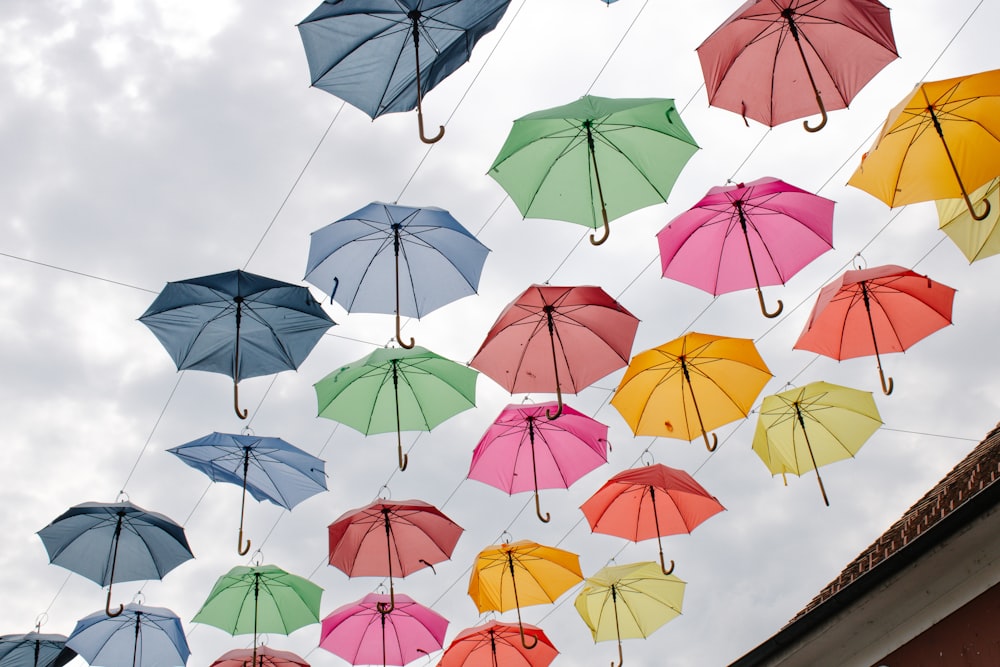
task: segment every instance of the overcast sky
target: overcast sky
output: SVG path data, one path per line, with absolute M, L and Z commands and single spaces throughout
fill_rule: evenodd
M 641 320 L 634 353 L 692 331 L 752 338 L 775 376 L 761 396 L 820 379 L 873 392 L 885 423 L 856 457 L 822 469 L 831 507 L 824 506 L 814 477 L 774 479 L 750 448 L 756 415 L 717 430 L 721 446 L 710 456 L 700 442 L 635 437 L 608 401 L 622 374 L 618 371 L 566 402 L 611 426 L 609 462 L 566 490 L 542 492 L 551 523 L 536 520 L 529 495 L 509 495 L 465 478 L 474 444 L 506 403 L 519 402 L 484 375 L 478 381 L 478 405 L 428 433 L 404 433 L 410 468 L 397 474 L 394 435 L 364 436 L 317 415 L 313 383 L 392 338 L 392 316 L 349 314 L 323 300 L 337 323 L 298 371 L 241 382 L 241 399 L 256 435 L 276 435 L 326 460 L 330 489 L 289 512 L 248 501 L 247 533 L 265 560 L 323 586 L 322 615 L 375 589 L 378 579 L 348 577 L 325 564 L 326 525 L 382 493 L 435 503 L 466 529 L 451 562 L 398 581 L 396 587 L 450 619 L 449 638 L 482 620 L 465 591 L 473 557 L 503 533 L 575 551 L 586 575 L 607 564 L 656 559 L 656 541 L 636 544 L 590 532 L 577 507 L 612 474 L 638 464 L 640 456 L 688 471 L 729 509 L 687 535 L 664 538 L 664 547 L 687 586 L 683 614 L 647 639 L 625 642 L 627 663 L 692 667 L 727 664 L 773 634 L 973 447 L 1000 418 L 993 346 L 1000 321 L 995 299 L 1000 259 L 971 264 L 939 230 L 931 202 L 895 209 L 845 184 L 887 113 L 917 82 L 993 69 L 999 6 L 972 0 L 909 0 L 892 8 L 899 59 L 888 66 L 816 135 L 795 122 L 769 129 L 708 105 L 695 47 L 741 3 L 734 0 L 691 3 L 633 0 L 514 0 L 497 30 L 482 40 L 468 63 L 425 97 L 427 127 L 447 124 L 446 138 L 429 150 L 416 138 L 416 114 L 396 114 L 375 120 L 310 85 L 296 24 L 314 9 L 310 2 L 69 0 L 58 4 L 8 0 L 0 20 L 0 137 L 4 158 L 0 171 L 0 364 L 0 422 L 5 479 L 1 487 L 0 634 L 27 632 L 45 611 L 43 631 L 69 634 L 76 620 L 104 606 L 104 592 L 92 582 L 49 563 L 36 532 L 71 505 L 87 501 L 113 502 L 122 490 L 134 503 L 183 523 L 196 557 L 157 582 L 115 584 L 115 599 L 126 602 L 141 589 L 144 603 L 172 608 L 184 621 L 193 653 L 189 665 L 207 665 L 228 649 L 249 646 L 250 639 L 190 622 L 218 576 L 248 560 L 235 554 L 240 489 L 210 482 L 164 450 L 213 431 L 239 433 L 228 377 L 199 372 L 179 374 L 154 336 L 137 320 L 166 282 L 240 268 L 301 284 L 311 232 L 375 200 L 445 207 L 491 249 L 478 295 L 456 302 L 404 327 L 423 346 L 462 363 L 470 360 L 502 307 L 532 283 L 601 285 Z M 665 203 L 618 219 L 605 246 L 591 248 L 584 227 L 551 220 L 525 220 L 486 172 L 517 116 L 570 102 L 588 93 L 612 97 L 672 97 L 700 146 Z M 836 201 L 833 249 L 781 287 L 766 288 L 767 300 L 783 299 L 786 311 L 776 321 L 762 318 L 752 290 L 717 297 L 660 277 L 654 234 L 714 185 L 774 176 Z M 883 397 L 873 358 L 839 362 L 792 348 L 820 287 L 849 267 L 859 251 L 866 265 L 899 264 L 957 288 L 953 325 L 882 362 L 896 389 Z M 524 620 L 543 626 L 562 654 L 555 664 L 582 665 L 613 659 L 614 643 L 595 644 L 573 606 L 576 588 L 553 605 L 525 608 Z M 265 641 L 331 667 L 346 663 L 317 647 L 319 625 Z

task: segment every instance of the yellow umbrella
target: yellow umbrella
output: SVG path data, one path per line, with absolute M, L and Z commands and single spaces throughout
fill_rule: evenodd
M 619 667 L 623 664 L 621 638 L 645 638 L 681 613 L 685 582 L 674 575 L 663 574 L 659 563 L 649 561 L 631 564 L 608 566 L 586 579 L 585 586 L 575 600 L 575 607 L 591 631 L 595 642 L 618 639 Z
M 969 196 L 974 201 L 982 200 L 992 205 L 990 213 L 983 221 L 974 219 L 961 198 L 936 201 L 941 230 L 945 232 L 966 256 L 970 263 L 1000 253 L 1000 176 L 986 183 Z
M 880 416 L 871 393 L 819 381 L 804 386 L 765 397 L 762 402 L 752 447 L 774 475 L 790 472 L 799 476 L 811 470 L 816 470 L 817 478 L 825 503 L 829 505 L 818 467 L 854 456 L 861 447 L 882 424 Z
M 772 376 L 751 340 L 717 336 L 692 332 L 658 347 L 639 353 L 632 358 L 611 402 L 636 434 L 672 437 L 690 441 L 701 435 L 709 451 L 714 451 L 718 441 L 717 435 L 713 433 L 713 442 L 709 442 L 707 431 L 747 416 L 755 399 Z
M 1000 174 L 1000 70 L 992 70 L 956 78 L 919 84 L 909 96 L 892 109 L 875 144 L 865 155 L 848 183 L 868 192 L 892 207 L 923 201 L 962 198 L 973 217 L 981 221 L 989 212 L 991 205 L 975 206 L 967 193 Z
M 567 590 L 583 579 L 577 554 L 525 540 L 489 546 L 479 553 L 475 561 L 470 579 L 468 592 L 480 612 L 492 611 L 503 612 L 516 608 L 522 644 L 530 650 L 537 642 L 537 637 L 530 645 L 526 642 L 520 615 L 520 607 L 552 603 Z

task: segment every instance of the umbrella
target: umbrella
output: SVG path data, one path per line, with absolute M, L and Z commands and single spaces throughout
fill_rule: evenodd
M 395 596 L 395 604 L 390 606 L 389 596 L 372 593 L 357 601 L 338 608 L 323 619 L 319 646 L 355 665 L 403 665 L 442 648 L 448 623 L 447 619 L 403 594 Z
M 405 470 L 409 457 L 402 452 L 401 430 L 429 431 L 452 416 L 475 406 L 476 371 L 440 356 L 422 347 L 417 346 L 411 349 L 382 348 L 329 374 L 314 385 L 318 401 L 318 415 L 343 423 L 365 434 L 396 432 L 399 468 Z
M 638 325 L 638 319 L 600 288 L 593 286 L 560 287 L 547 285 L 533 285 L 506 307 L 492 327 L 470 364 L 496 381 L 509 392 L 556 391 L 558 407 L 555 413 L 546 413 L 549 419 L 558 418 L 562 408 L 562 392 L 575 393 L 626 364 Z
M 751 340 L 718 336 L 691 332 L 658 347 L 641 352 L 633 357 L 611 401 L 636 435 L 655 435 L 691 440 L 701 434 L 709 451 L 714 451 L 718 442 L 717 434 L 709 443 L 707 431 L 747 416 L 754 401 L 772 376 Z
M 874 145 L 865 155 L 848 183 L 871 194 L 892 207 L 924 201 L 962 197 L 975 220 L 984 220 L 991 208 L 988 199 L 981 213 L 977 212 L 968 193 L 1000 174 L 1000 117 L 995 111 L 1000 96 L 1000 69 L 956 78 L 918 84 L 912 93 L 891 110 Z
M 234 379 L 234 405 L 237 415 L 245 419 L 248 413 L 239 409 L 238 384 L 239 380 L 298 368 L 321 337 L 334 323 L 306 288 L 239 270 L 169 283 L 139 319 L 153 332 L 170 354 L 179 370 L 193 369 L 225 374 Z
M 507 192 L 524 217 L 547 218 L 566 221 L 597 229 L 603 225 L 604 233 L 599 241 L 592 233 L 589 240 L 596 246 L 608 238 L 609 221 L 641 208 L 665 202 L 681 170 L 699 147 L 683 123 L 672 99 L 610 99 L 587 95 L 569 104 L 528 114 L 514 121 L 510 134 L 488 172 Z
M 664 574 L 670 574 L 675 567 L 672 559 L 670 569 L 665 566 L 661 537 L 674 534 L 689 533 L 704 521 L 725 509 L 720 502 L 684 471 L 659 464 L 654 464 L 627 470 L 613 476 L 580 507 L 593 532 L 612 535 L 638 542 L 655 537 L 658 543 L 661 568 Z
M 537 517 L 547 524 L 551 515 L 541 513 L 538 492 L 539 488 L 567 488 L 586 473 L 607 462 L 607 441 L 608 427 L 565 404 L 560 419 L 550 420 L 544 416 L 558 407 L 555 402 L 534 404 L 508 405 L 498 416 L 479 441 L 473 453 L 468 478 L 477 480 L 510 493 L 533 490 Z
M 815 128 L 804 121 L 804 128 L 812 133 L 823 128 L 827 121 L 827 111 L 846 108 L 858 92 L 884 67 L 898 57 L 892 32 L 889 9 L 876 0 L 749 0 L 715 30 L 697 49 L 703 72 L 710 105 L 739 113 L 745 119 L 752 118 L 770 127 L 819 112 L 823 118 Z
M 263 644 L 253 649 L 236 649 L 227 652 L 211 663 L 210 667 L 310 667 L 309 663 L 303 658 L 292 652 L 273 649 Z
M 131 603 L 125 606 L 123 613 L 109 618 L 104 611 L 98 611 L 79 620 L 66 645 L 74 650 L 90 664 L 105 667 L 181 667 L 185 665 L 190 653 L 181 622 L 178 616 L 168 609 Z
M 657 234 L 659 245 L 663 276 L 691 285 L 714 295 L 755 287 L 764 316 L 775 317 L 782 312 L 783 303 L 779 300 L 775 312 L 768 312 L 760 286 L 783 284 L 813 259 L 832 248 L 833 201 L 818 196 L 774 178 L 762 178 L 749 183 L 714 187 L 695 206 L 676 217 Z
M 951 323 L 952 308 L 955 290 L 905 268 L 893 265 L 884 265 L 866 269 L 850 270 L 821 289 L 805 328 L 794 345 L 794 349 L 809 350 L 838 360 L 875 355 L 883 392 L 887 395 L 893 391 L 892 377 L 887 380 L 881 366 L 880 353 L 904 351 L 918 341 Z
M 819 471 L 820 466 L 854 456 L 861 447 L 882 424 L 880 416 L 871 393 L 820 381 L 765 397 L 762 402 L 752 445 L 753 449 L 775 475 L 790 472 L 800 476 L 810 470 L 815 470 L 824 502 L 829 503 Z
M 193 557 L 182 527 L 164 515 L 146 510 L 126 501 L 107 504 L 88 502 L 73 506 L 38 532 L 52 563 L 64 567 L 108 588 L 106 612 L 109 617 L 121 613 L 123 605 L 115 612 L 111 611 L 112 584 L 116 581 L 136 581 L 161 578 L 179 564 Z
M 237 566 L 218 579 L 205 602 L 192 620 L 218 627 L 233 635 L 254 634 L 254 643 L 251 664 L 256 664 L 257 633 L 278 633 L 286 635 L 302 627 L 319 621 L 319 607 L 323 589 L 304 578 L 289 573 L 276 566 L 275 565 Z
M 493 611 L 502 612 L 512 609 L 517 609 L 518 625 L 521 642 L 524 648 L 531 649 L 539 642 L 537 635 L 530 645 L 525 638 L 525 627 L 521 620 L 520 611 L 522 606 L 551 603 L 582 579 L 578 555 L 571 552 L 525 540 L 489 546 L 477 555 L 470 578 L 468 592 L 480 612 Z M 508 573 L 511 580 L 507 584 Z
M 528 624 L 523 624 L 523 634 L 533 638 L 533 649 L 526 650 L 519 640 L 521 629 L 515 625 L 506 624 L 491 620 L 485 624 L 465 629 L 458 633 L 441 657 L 437 667 L 534 667 L 547 667 L 559 653 L 542 629 Z
M 415 342 L 403 343 L 400 333 L 400 316 L 420 317 L 455 300 L 476 293 L 483 265 L 489 250 L 445 210 L 434 207 L 419 208 L 374 202 L 312 233 L 305 279 L 329 295 L 349 312 L 396 314 L 396 338 L 405 348 L 411 348 Z M 389 278 L 395 276 L 394 290 L 390 285 Z
M 614 639 L 618 641 L 619 667 L 623 664 L 621 638 L 645 638 L 681 613 L 685 582 L 673 575 L 664 574 L 656 562 L 642 562 L 632 564 L 607 566 L 586 579 L 584 587 L 575 600 L 575 607 L 591 631 L 595 642 Z
M 973 192 L 969 198 L 974 201 L 982 200 L 990 204 L 990 213 L 982 220 L 977 220 L 968 209 L 963 199 L 959 198 L 936 201 L 941 230 L 955 243 L 971 263 L 989 256 L 1000 254 L 1000 177 L 991 180 Z
M 23 634 L 0 635 L 0 667 L 62 667 L 71 661 L 76 655 L 75 651 L 65 646 L 66 637 L 58 634 L 44 634 L 39 632 L 37 625 L 35 631 Z
M 385 113 L 407 111 L 416 107 L 420 137 L 426 143 L 434 143 L 444 135 L 443 126 L 436 137 L 428 138 L 424 132 L 421 101 L 424 94 L 470 59 L 473 48 L 478 40 L 497 26 L 507 8 L 510 0 L 339 0 L 321 4 L 298 25 L 309 66 L 312 85 L 345 100 L 374 119 Z
M 380 499 L 368 505 L 345 513 L 329 526 L 329 563 L 349 576 L 389 576 L 389 608 L 385 611 L 391 611 L 395 600 L 392 579 L 394 572 L 403 578 L 416 571 L 450 559 L 456 544 L 464 529 L 455 523 L 434 506 L 419 500 L 392 501 Z

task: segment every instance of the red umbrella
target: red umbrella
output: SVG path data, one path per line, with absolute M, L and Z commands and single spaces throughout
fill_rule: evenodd
M 891 376 L 887 381 L 881 366 L 880 353 L 904 351 L 918 341 L 951 323 L 952 308 L 955 290 L 925 276 L 895 265 L 884 265 L 868 269 L 850 270 L 822 288 L 804 330 L 794 345 L 795 349 L 809 350 L 838 360 L 875 355 L 883 390 L 886 395 L 892 393 L 893 383 Z
M 530 649 L 525 649 L 520 639 L 520 631 L 518 626 L 491 621 L 485 624 L 465 629 L 454 638 L 438 663 L 438 667 L 542 667 L 547 667 L 559 653 L 541 628 L 527 624 L 523 624 L 523 634 L 535 637 L 535 642 Z
M 492 327 L 470 365 L 492 378 L 511 393 L 553 392 L 557 393 L 558 409 L 555 414 L 546 413 L 550 420 L 558 417 L 562 408 L 562 391 L 575 394 L 592 383 L 627 364 L 639 320 L 597 286 L 561 287 L 535 284 L 531 286 L 506 308 Z
M 253 649 L 235 649 L 224 654 L 213 662 L 209 667 L 310 667 L 309 663 L 303 658 L 292 652 L 278 650 L 263 645 L 256 647 L 255 656 Z
M 581 506 L 593 532 L 612 535 L 637 542 L 656 537 L 658 542 L 661 567 L 665 574 L 670 574 L 675 566 L 673 561 L 667 570 L 660 537 L 676 534 L 689 533 L 702 522 L 725 509 L 720 502 L 684 471 L 659 464 L 654 464 L 627 470 L 614 476 Z
M 392 501 L 380 499 L 368 505 L 346 513 L 329 525 L 329 564 L 351 576 L 389 576 L 388 613 L 395 601 L 392 579 L 394 573 L 402 577 L 450 558 L 463 529 L 434 506 L 419 500 Z
M 892 32 L 889 9 L 876 0 L 748 0 L 697 48 L 705 80 L 710 105 L 729 110 L 771 126 L 820 112 L 823 118 L 817 127 L 803 124 L 808 131 L 819 131 L 826 123 L 828 110 L 845 109 L 857 93 L 885 66 L 898 57 Z

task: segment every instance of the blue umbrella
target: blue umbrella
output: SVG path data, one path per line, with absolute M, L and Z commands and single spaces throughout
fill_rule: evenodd
M 61 667 L 71 661 L 76 655 L 75 651 L 65 646 L 66 637 L 58 634 L 42 634 L 37 631 L 23 634 L 0 635 L 0 667 Z
M 423 95 L 470 59 L 472 50 L 478 40 L 497 26 L 511 0 L 327 0 L 298 25 L 309 66 L 312 84 L 350 103 L 374 119 L 383 114 L 417 109 L 420 138 L 426 143 L 434 143 L 444 135 L 443 126 L 436 137 L 429 138 L 424 135 L 421 101 Z
M 245 419 L 248 412 L 239 410 L 238 381 L 244 379 L 298 368 L 322 336 L 334 323 L 305 287 L 237 270 L 178 282 L 169 282 L 139 320 L 152 330 L 174 360 L 178 370 L 192 369 L 226 374 L 234 379 L 234 406 L 238 416 Z
M 349 311 L 396 314 L 396 336 L 402 346 L 410 350 L 415 343 L 404 344 L 400 337 L 400 315 L 420 317 L 452 301 L 476 293 L 483 265 L 490 251 L 446 211 L 436 207 L 419 208 L 374 202 L 312 233 L 305 279 L 333 298 Z M 390 284 L 395 275 L 395 290 Z
M 127 501 L 108 504 L 89 502 L 73 506 L 38 532 L 52 563 L 64 567 L 108 588 L 106 612 L 110 617 L 121 613 L 122 605 L 117 612 L 111 612 L 111 587 L 114 581 L 135 581 L 161 578 L 179 564 L 193 557 L 182 527 L 164 515 L 145 510 Z
M 169 609 L 129 603 L 120 615 L 108 619 L 103 611 L 98 611 L 79 620 L 66 643 L 94 667 L 184 667 L 190 653 L 180 619 Z
M 325 462 L 277 437 L 261 437 L 249 434 L 238 435 L 215 432 L 209 435 L 167 450 L 191 466 L 207 475 L 215 482 L 226 482 L 243 486 L 238 547 L 241 556 L 249 552 L 250 540 L 243 544 L 243 525 L 246 491 L 257 501 L 268 501 L 289 510 L 302 501 L 326 489 Z

